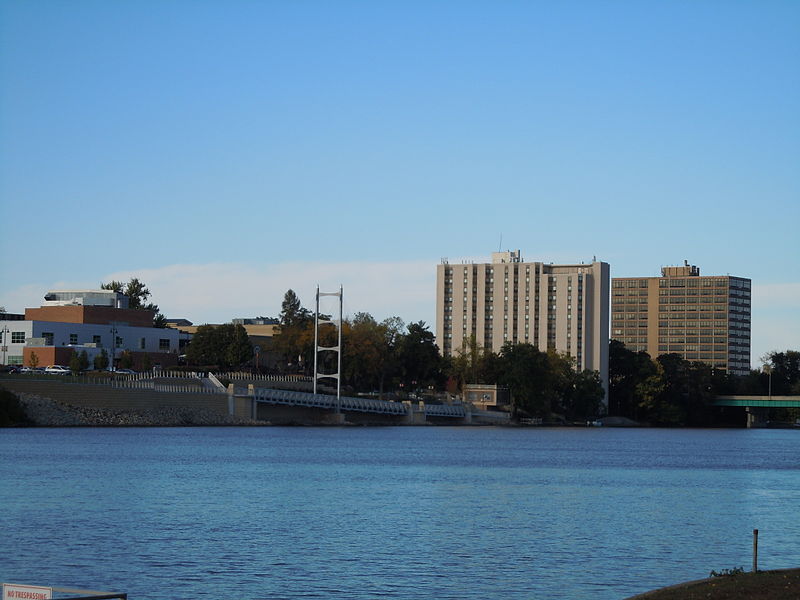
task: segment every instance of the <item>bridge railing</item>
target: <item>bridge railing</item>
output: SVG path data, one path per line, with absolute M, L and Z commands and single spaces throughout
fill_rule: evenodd
M 221 379 L 226 379 L 230 381 L 239 381 L 243 380 L 273 382 L 282 382 L 286 383 L 295 382 L 312 382 L 311 376 L 297 375 L 254 374 L 245 372 L 235 371 L 237 372 L 218 372 L 214 375 Z
M 424 409 L 425 414 L 429 416 L 456 417 L 466 417 L 466 408 L 462 405 L 447 405 L 425 404 Z
M 267 403 L 332 409 L 337 407 L 337 398 L 333 396 L 303 392 L 292 391 L 267 388 L 255 388 L 253 393 L 257 401 Z M 340 397 L 338 405 L 341 410 L 349 410 L 363 412 L 402 415 L 407 414 L 407 408 L 403 403 L 370 399 L 349 397 Z

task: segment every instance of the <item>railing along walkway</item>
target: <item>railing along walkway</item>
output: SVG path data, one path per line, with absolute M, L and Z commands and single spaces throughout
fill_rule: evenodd
M 216 377 L 233 381 L 249 380 L 250 381 L 281 382 L 313 382 L 313 377 L 301 375 L 281 375 L 259 374 L 255 374 L 237 371 L 238 372 L 219 372 L 215 373 Z
M 266 388 L 254 388 L 254 397 L 258 402 L 291 406 L 300 406 L 331 409 L 336 409 L 338 399 L 334 396 Z M 338 406 L 342 410 L 347 410 L 371 413 L 403 415 L 407 414 L 408 407 L 402 403 L 382 400 L 347 397 L 340 397 Z

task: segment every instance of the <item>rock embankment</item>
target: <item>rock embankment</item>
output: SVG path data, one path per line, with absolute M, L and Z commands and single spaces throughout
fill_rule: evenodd
M 75 406 L 30 393 L 16 393 L 30 421 L 36 426 L 51 427 L 97 426 L 196 426 L 253 425 L 263 425 L 268 423 L 228 415 L 202 408 L 180 407 L 166 407 L 155 409 L 126 410 Z

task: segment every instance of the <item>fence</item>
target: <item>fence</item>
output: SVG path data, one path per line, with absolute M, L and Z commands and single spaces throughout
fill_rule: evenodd
M 313 377 L 301 375 L 276 375 L 254 374 L 243 372 L 219 372 L 215 374 L 217 378 L 226 379 L 232 381 L 242 380 L 276 382 L 313 382 Z

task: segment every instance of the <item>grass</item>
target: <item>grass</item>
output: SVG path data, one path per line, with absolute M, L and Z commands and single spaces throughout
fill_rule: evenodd
M 632 598 L 645 600 L 783 600 L 800 599 L 800 568 L 794 569 L 748 573 L 737 572 L 715 576 L 705 580 L 676 585 L 639 595 Z

